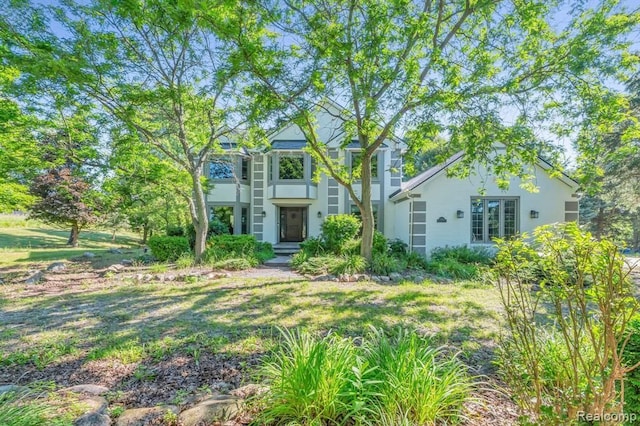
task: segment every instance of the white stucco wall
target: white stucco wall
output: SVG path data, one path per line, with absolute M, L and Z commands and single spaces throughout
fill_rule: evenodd
M 488 174 L 485 167 L 479 166 L 476 174 L 466 179 L 449 178 L 444 171 L 410 192 L 420 197 L 411 199 L 417 201 L 426 201 L 426 254 L 435 248 L 445 246 L 465 245 L 478 246 L 484 245 L 471 242 L 471 197 L 503 197 L 508 196 L 519 197 L 519 231 L 529 233 L 541 225 L 565 221 L 565 201 L 578 201 L 573 196 L 575 189 L 559 179 L 553 178 L 540 166 L 535 166 L 532 174 L 537 177 L 534 182 L 540 190 L 535 194 L 520 188 L 520 179 L 512 178 L 508 191 L 499 189 L 492 178 L 485 178 Z M 409 205 L 412 201 L 407 200 L 396 205 L 396 231 L 404 241 L 409 241 L 409 229 L 403 226 L 402 222 L 408 222 L 409 214 Z M 539 216 L 536 220 L 530 217 L 530 210 L 539 211 Z M 464 218 L 459 219 L 455 216 L 458 209 L 464 211 Z M 444 224 L 436 221 L 442 216 L 447 220 Z M 481 195 L 480 188 L 484 188 L 485 193 Z

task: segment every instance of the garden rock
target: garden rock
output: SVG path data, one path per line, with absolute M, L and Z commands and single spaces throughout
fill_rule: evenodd
M 114 254 L 121 254 L 123 253 L 122 250 L 115 248 L 111 248 L 113 249 L 109 249 L 109 253 Z
M 384 275 L 379 277 L 381 282 L 390 282 L 391 280 L 389 276 L 384 276 Z
M 47 267 L 46 271 L 49 272 L 57 272 L 62 271 L 66 269 L 66 264 L 63 262 L 55 262 L 53 263 Z
M 209 424 L 217 420 L 227 420 L 235 416 L 239 411 L 242 401 L 234 396 L 226 395 L 218 395 L 209 398 L 199 403 L 193 407 L 182 412 L 179 416 L 178 421 L 184 426 L 194 426 L 202 424 Z
M 133 266 L 133 260 L 129 259 L 124 259 L 120 261 L 120 264 L 124 266 Z
M 88 407 L 85 413 L 74 421 L 74 426 L 107 426 L 111 425 L 111 420 L 107 414 L 106 416 L 107 402 L 105 398 L 98 396 L 88 396 L 78 401 L 80 404 Z
M 177 407 L 173 406 L 165 406 L 159 407 L 152 407 L 128 409 L 123 412 L 117 419 L 115 423 L 116 426 L 145 426 L 151 424 L 161 424 L 163 419 L 169 411 L 177 415 L 179 411 Z
M 32 285 L 33 284 L 37 284 L 44 279 L 44 275 L 42 271 L 37 271 L 27 278 L 24 282 L 26 284 Z
M 404 278 L 403 277 L 400 273 L 394 272 L 393 272 L 389 274 L 389 278 L 393 281 L 400 281 Z
M 24 394 L 29 392 L 29 388 L 27 387 L 17 385 L 13 384 L 7 384 L 9 385 L 4 385 L 0 386 L 0 395 L 7 393 Z
M 97 396 L 101 396 L 105 394 L 109 391 L 109 388 L 100 385 L 92 384 L 80 384 L 63 389 L 62 392 L 71 392 L 84 394 Z
M 107 271 L 116 273 L 122 271 L 124 268 L 124 266 L 120 264 L 115 264 L 110 266 L 104 271 Z
M 269 387 L 267 386 L 256 384 L 248 384 L 232 391 L 231 390 L 231 395 L 238 397 L 238 398 L 245 399 L 256 396 L 259 396 L 269 391 Z
M 94 258 L 96 257 L 95 253 L 91 252 L 84 252 L 82 256 L 89 259 Z

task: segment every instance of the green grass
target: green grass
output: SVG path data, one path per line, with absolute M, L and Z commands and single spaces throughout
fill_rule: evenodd
M 104 260 L 118 256 L 108 252 L 109 248 L 134 247 L 139 247 L 139 237 L 133 233 L 122 231 L 117 232 L 113 241 L 111 231 L 91 230 L 81 231 L 79 245 L 76 249 L 66 245 L 69 234 L 69 230 L 51 228 L 38 223 L 26 222 L 22 219 L 4 215 L 0 220 L 0 265 L 4 266 L 29 263 L 36 263 L 66 260 L 82 255 L 84 252 L 91 251 Z
M 32 295 L 29 288 L 18 284 L 0 286 L 0 320 L 4 329 L 0 345 L 1 360 L 4 365 L 31 363 L 41 368 L 62 358 L 87 356 L 91 359 L 113 359 L 134 363 L 146 359 L 159 359 L 171 353 L 201 348 L 208 351 L 235 353 L 263 352 L 273 346 L 274 327 L 299 327 L 312 331 L 335 331 L 345 335 L 361 335 L 371 326 L 387 329 L 400 326 L 417 329 L 443 342 L 481 341 L 495 339 L 499 330 L 499 299 L 494 288 L 475 285 L 464 286 L 427 283 L 386 286 L 363 282 L 346 284 L 330 282 L 284 281 L 273 279 L 239 279 L 234 277 L 211 282 L 201 281 L 190 283 L 149 283 L 132 285 L 127 281 L 114 281 L 106 288 L 89 284 L 82 292 L 59 293 Z

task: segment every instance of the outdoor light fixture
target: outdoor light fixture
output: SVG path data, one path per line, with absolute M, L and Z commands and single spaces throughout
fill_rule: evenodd
M 535 210 L 531 210 L 530 213 L 530 218 L 535 219 L 539 218 L 539 212 Z
M 464 218 L 464 211 L 460 210 L 457 210 L 456 215 L 457 218 L 459 219 Z
M 263 210 L 262 213 L 262 217 L 265 218 L 267 214 L 266 211 Z
M 317 212 L 317 217 L 320 218 L 322 218 L 322 212 L 320 211 Z

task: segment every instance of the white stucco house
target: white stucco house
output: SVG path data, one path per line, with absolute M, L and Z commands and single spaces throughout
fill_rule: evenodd
M 550 166 L 541 159 L 531 170 L 540 191 L 532 193 L 521 188 L 518 178 L 513 178 L 508 190 L 500 190 L 481 165 L 468 179 L 450 178 L 445 171 L 462 158 L 461 154 L 404 182 L 402 172 L 402 159 L 405 146 L 402 140 L 390 137 L 378 150 L 372 165 L 373 182 L 372 195 L 377 229 L 390 239 L 402 239 L 414 251 L 427 255 L 436 247 L 460 245 L 480 246 L 491 245 L 493 238 L 529 232 L 542 224 L 578 220 L 578 184 L 567 176 L 553 177 L 548 172 Z M 271 135 L 269 148 L 250 151 L 238 148 L 232 143 L 225 144 L 226 154 L 211 157 L 208 171 L 212 186 L 207 197 L 210 214 L 223 221 L 233 234 L 254 234 L 258 240 L 287 247 L 319 234 L 322 222 L 327 215 L 358 212 L 348 192 L 331 177 L 323 176 L 317 183 L 312 180 L 315 169 L 314 161 L 304 150 L 306 142 L 302 131 L 296 125 L 288 125 Z M 355 140 L 343 149 L 338 148 L 345 138 L 341 129 L 342 122 L 336 110 L 317 113 L 319 135 L 328 147 L 329 156 L 350 167 L 357 164 L 359 145 Z

